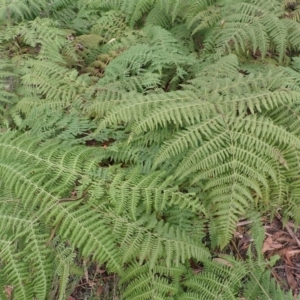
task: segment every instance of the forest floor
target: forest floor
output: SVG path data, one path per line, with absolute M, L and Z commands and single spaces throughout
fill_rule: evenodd
M 268 259 L 277 254 L 280 258 L 272 268 L 271 272 L 276 281 L 284 291 L 292 290 L 295 297 L 297 297 L 300 293 L 300 226 L 298 229 L 293 222 L 287 222 L 285 225 L 280 215 L 278 213 L 272 221 L 266 217 L 262 220 L 265 228 L 265 237 L 262 251 L 267 259 Z M 235 237 L 230 244 L 232 248 L 231 251 L 238 257 L 242 259 L 245 258 L 246 252 L 252 241 L 250 236 L 247 230 L 249 222 L 247 221 L 242 221 L 237 224 L 237 230 L 235 234 Z

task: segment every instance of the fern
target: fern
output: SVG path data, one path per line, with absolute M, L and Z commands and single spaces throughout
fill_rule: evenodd
M 0 262 L 2 269 L 0 277 L 0 298 L 8 297 L 7 286 L 12 288 L 11 299 L 67 299 L 79 277 L 83 275 L 83 260 L 99 265 L 120 277 L 121 299 L 218 299 L 222 294 L 222 299 L 291 299 L 291 294 L 283 292 L 274 280 L 270 281 L 272 262 L 265 260 L 261 251 L 264 235 L 262 224 L 258 221 L 263 213 L 273 216 L 280 208 L 285 221 L 290 219 L 299 224 L 299 102 L 300 98 L 299 53 L 299 1 L 225 0 L 155 0 L 101 1 L 39 0 L 37 1 L 0 1 L 0 186 Z M 244 260 L 225 254 L 240 217 L 248 217 L 255 221 L 252 227 L 253 244 Z
M 5 0 L 2 0 L 0 4 L 0 10 L 1 20 L 5 19 L 11 24 L 14 19 L 18 20 L 19 18 L 23 19 L 28 18 L 35 16 L 38 16 L 39 12 L 47 7 L 47 2 L 43 0 L 35 1 L 29 0 L 31 1 L 22 2 L 24 1 L 19 1 L 9 2 Z
M 174 299 L 173 296 L 177 294 L 179 289 L 178 286 L 180 281 L 180 277 L 185 273 L 185 267 L 182 265 L 178 267 L 167 268 L 162 261 L 161 265 L 154 268 L 150 268 L 149 264 L 145 264 L 140 266 L 135 263 L 131 264 L 126 270 L 123 278 L 120 284 L 130 282 L 126 288 L 124 292 L 124 299 Z
M 135 170 L 128 178 L 124 175 L 111 178 L 115 171 L 104 180 L 100 174 L 95 173 L 94 165 L 84 160 L 87 155 L 86 150 L 80 148 L 61 151 L 56 145 L 47 143 L 41 148 L 37 146 L 40 141 L 31 137 L 14 137 L 14 133 L 6 133 L 2 137 L 0 172 L 3 184 L 11 189 L 21 200 L 20 212 L 27 211 L 33 216 L 27 217 L 33 225 L 40 228 L 41 223 L 50 228 L 63 239 L 68 239 L 74 247 L 78 247 L 84 257 L 91 255 L 97 261 L 106 263 L 111 270 L 120 271 L 121 259 L 124 263 L 138 256 L 141 264 L 147 259 L 152 269 L 162 259 L 166 260 L 168 266 L 185 262 L 190 257 L 201 259 L 210 255 L 207 251 L 195 238 L 190 238 L 182 227 L 172 227 L 162 220 L 158 220 L 152 211 L 163 213 L 166 208 L 175 204 L 184 207 L 195 207 L 194 212 L 198 211 L 196 203 L 192 204 L 189 196 L 167 189 L 170 178 L 166 181 L 160 180 L 156 173 L 146 178 L 139 176 Z M 66 193 L 78 179 L 82 182 L 82 188 L 77 191 L 82 194 L 83 201 L 87 201 L 85 205 L 76 199 L 63 198 Z M 14 223 L 10 224 L 5 221 L 5 217 L 9 217 L 9 212 L 1 211 L 6 216 L 2 218 L 4 226 L 15 227 Z M 21 236 L 28 235 L 29 227 L 18 227 Z M 38 257 L 37 248 L 33 245 L 29 244 L 34 258 Z M 50 240 L 49 231 L 44 231 L 43 245 L 47 244 L 46 240 Z M 102 187 L 108 184 L 112 185 L 108 195 Z M 28 172 L 36 173 L 31 180 L 25 179 Z M 40 282 L 45 294 L 49 289 L 45 283 Z M 39 237 L 30 237 L 33 243 L 39 243 Z M 13 157 L 18 158 L 18 166 L 12 163 Z M 45 266 L 42 257 L 40 263 L 41 272 Z M 20 299 L 30 296 L 23 291 L 23 295 L 19 294 Z M 61 284 L 63 291 L 66 285 L 65 279 Z M 30 167 L 34 158 L 34 170 Z M 58 275 L 65 276 L 62 271 L 58 271 Z M 25 273 L 17 276 L 29 276 Z M 130 206 L 131 210 L 122 209 Z M 50 152 L 52 159 L 47 158 Z M 20 283 L 13 281 L 16 286 Z M 121 246 L 116 248 L 117 243 Z
M 22 209 L 16 198 L 14 201 L 8 202 L 9 206 L 5 202 L 1 204 L 1 261 L 3 265 L 3 274 L 6 278 L 6 284 L 12 285 L 14 288 L 13 292 L 15 297 L 21 299 L 31 298 L 35 296 L 42 299 L 46 298 L 47 293 L 49 289 L 52 270 L 51 252 L 45 245 L 47 236 L 40 227 L 42 225 L 37 222 L 33 222 L 29 219 L 34 219 L 30 213 L 25 214 L 25 210 Z

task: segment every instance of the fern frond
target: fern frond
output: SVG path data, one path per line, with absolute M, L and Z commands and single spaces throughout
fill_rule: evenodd
M 146 212 L 150 214 L 154 210 L 161 213 L 168 207 L 178 205 L 181 209 L 188 208 L 193 212 L 198 211 L 200 207 L 197 199 L 193 199 L 193 195 L 178 193 L 176 187 L 168 188 L 174 178 L 170 177 L 164 180 L 164 174 L 159 172 L 154 172 L 148 176 L 142 177 L 139 173 L 138 169 L 130 173 L 125 178 L 125 174 L 120 173 L 116 175 L 111 184 L 110 195 L 111 199 L 114 204 L 116 213 L 119 215 L 128 212 L 133 220 L 136 220 L 137 212 L 141 204 L 145 207 Z M 140 202 L 142 198 L 144 202 Z
M 120 12 L 112 10 L 110 11 L 105 13 L 91 29 L 91 32 L 100 36 L 106 39 L 107 41 L 108 42 L 114 39 L 120 38 L 124 31 L 126 30 L 127 26 L 125 20 L 125 15 L 121 12 Z
M 54 262 L 56 267 L 55 274 L 60 277 L 59 284 L 59 300 L 61 300 L 65 299 L 68 281 L 69 281 L 69 277 L 71 274 L 71 270 L 74 265 L 74 260 L 76 256 L 73 249 L 69 247 L 60 242 L 58 238 L 56 238 L 51 242 L 51 246 L 55 252 L 55 258 Z
M 13 63 L 5 59 L 1 59 L 0 76 L 0 84 L 1 88 L 0 93 L 0 121 L 2 125 L 8 125 L 10 122 L 10 118 L 13 114 L 12 110 L 14 106 L 18 102 L 19 98 L 18 92 L 19 84 L 19 77 L 17 73 L 13 69 L 14 66 Z
M 216 299 L 222 295 L 222 299 L 233 299 L 231 300 L 237 299 L 238 292 L 241 285 L 242 279 L 247 273 L 245 269 L 237 262 L 228 257 L 224 256 L 220 260 L 216 259 L 215 261 L 204 261 L 204 266 L 203 271 L 196 275 L 192 276 L 188 279 L 183 282 L 183 284 L 188 290 L 180 295 L 180 299 L 190 300 L 199 299 L 207 300 L 210 299 Z
M 145 260 L 149 260 L 150 266 L 152 268 L 157 265 L 160 259 L 165 259 L 167 267 L 174 265 L 178 266 L 180 262 L 183 263 L 189 257 L 193 257 L 199 260 L 201 260 L 209 254 L 195 239 L 188 237 L 186 233 L 181 229 L 175 227 L 171 227 L 163 222 L 156 222 L 153 215 L 152 220 L 145 218 L 142 224 L 143 216 L 135 223 L 126 224 L 124 219 L 119 226 L 123 223 L 123 232 L 124 239 L 121 245 L 124 262 L 130 258 L 138 257 L 140 265 Z M 138 227 L 143 224 L 143 229 Z M 135 237 L 133 242 L 131 237 Z M 151 231 L 155 231 L 154 235 Z
M 201 11 L 197 12 L 190 22 L 190 26 L 194 27 L 194 34 L 205 29 L 211 29 L 207 35 L 205 43 L 206 50 L 216 52 L 218 56 L 228 53 L 235 52 L 244 55 L 250 51 L 255 54 L 258 49 L 263 60 L 269 51 L 273 51 L 277 53 L 279 62 L 282 62 L 285 55 L 285 52 L 288 47 L 287 32 L 287 26 L 284 20 L 280 18 L 283 14 L 283 7 L 279 1 L 266 2 L 262 6 L 260 1 L 228 1 L 225 5 L 221 5 L 217 8 L 213 5 L 209 7 L 202 7 Z
M 215 111 L 215 107 L 212 103 L 201 100 L 195 101 L 197 97 L 194 93 L 187 91 L 179 91 L 177 92 L 172 92 L 165 94 L 150 94 L 145 97 L 140 96 L 133 100 L 126 100 L 117 107 L 114 108 L 107 112 L 105 117 L 101 122 L 98 128 L 100 130 L 110 124 L 118 124 L 120 119 L 126 122 L 134 120 L 144 120 L 139 124 L 138 122 L 135 129 L 136 133 L 154 129 L 162 126 L 166 126 L 168 123 L 183 124 L 190 124 L 201 120 L 201 117 L 207 118 L 210 114 L 210 113 Z M 201 106 L 201 110 L 196 108 Z M 145 119 L 145 115 L 149 116 Z
M 1 231 L 1 261 L 4 266 L 3 270 L 3 274 L 7 276 L 7 283 L 13 286 L 14 292 L 14 296 L 20 299 L 28 299 L 28 297 L 46 298 L 50 288 L 50 284 L 52 273 L 52 267 L 51 254 L 50 250 L 46 248 L 46 243 L 48 235 L 44 233 L 35 217 L 25 212 L 24 208 L 19 204 L 17 198 L 13 202 L 1 203 L 0 209 L 1 221 L 0 225 Z
M 0 15 L 2 20 L 6 19 L 10 22 L 12 22 L 12 18 L 17 20 L 19 18 L 23 19 L 28 18 L 34 16 L 38 16 L 39 12 L 43 9 L 47 7 L 47 2 L 44 0 L 37 0 L 39 1 L 30 0 L 25 2 L 21 0 L 19 0 L 12 2 L 8 3 L 6 0 L 2 0 L 0 3 Z
M 29 68 L 33 71 L 23 76 L 22 80 L 25 87 L 28 86 L 27 95 L 30 95 L 32 92 L 35 96 L 36 87 L 38 87 L 38 95 L 41 96 L 43 95 L 54 100 L 61 99 L 66 102 L 69 102 L 76 98 L 78 94 L 76 79 L 77 75 L 78 75 L 76 71 L 72 71 L 70 72 L 67 68 L 59 67 L 50 62 L 42 61 L 32 60 L 27 62 L 27 68 Z M 68 87 L 71 83 L 74 89 L 69 89 Z
M 124 275 L 120 283 L 124 285 L 128 283 L 125 290 L 123 295 L 125 299 L 138 299 L 142 300 L 153 299 L 172 299 L 175 294 L 176 296 L 178 289 L 178 282 L 180 278 L 179 276 L 184 273 L 184 267 L 182 266 L 175 268 L 170 269 L 163 266 L 159 266 L 152 269 L 147 263 L 141 266 L 133 262 L 126 270 Z

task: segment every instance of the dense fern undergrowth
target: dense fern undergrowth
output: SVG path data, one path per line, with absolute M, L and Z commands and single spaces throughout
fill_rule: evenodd
M 188 300 L 197 299 L 294 299 L 292 293 L 283 291 L 270 276 L 270 269 L 277 259 L 266 260 L 261 252 L 265 232 L 260 220 L 263 215 L 274 216 L 279 209 L 284 218 L 299 223 L 300 187 L 300 0 L 290 0 L 25 0 L 4 1 L 0 1 L 0 231 L 0 299 L 68 299 L 76 280 L 84 274 L 83 262 L 98 265 L 119 277 L 119 299 L 129 300 L 172 299 Z M 220 253 L 228 246 L 240 217 L 251 220 L 250 230 L 253 241 L 245 259 Z M 199 273 L 192 269 L 197 264 Z

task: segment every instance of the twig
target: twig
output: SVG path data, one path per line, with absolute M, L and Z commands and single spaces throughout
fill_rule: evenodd
M 285 226 L 285 227 L 288 232 L 290 235 L 296 242 L 299 248 L 300 248 L 300 242 L 296 235 L 287 223 Z M 281 216 L 278 212 L 276 215 L 277 217 L 281 222 L 282 223 L 283 223 L 282 220 Z

